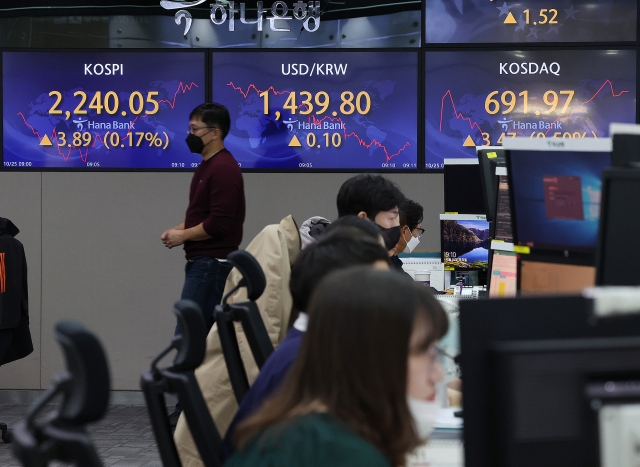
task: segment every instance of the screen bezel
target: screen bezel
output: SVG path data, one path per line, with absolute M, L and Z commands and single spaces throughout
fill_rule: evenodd
M 485 213 L 489 221 L 495 221 L 497 198 L 497 191 L 498 175 L 496 175 L 495 170 L 499 165 L 506 166 L 506 157 L 505 150 L 500 146 L 481 146 L 476 148 L 478 160 L 480 166 L 481 178 L 481 183 L 485 208 Z M 492 152 L 496 152 L 497 156 L 489 159 L 488 154 Z M 489 199 L 489 189 L 493 189 L 493 200 Z
M 505 143 L 507 166 L 507 174 L 509 186 L 509 193 L 513 242 L 516 247 L 524 247 L 535 254 L 558 258 L 567 264 L 581 265 L 586 261 L 591 265 L 595 265 L 595 256 L 597 245 L 589 249 L 554 248 L 549 246 L 539 247 L 534 246 L 530 247 L 519 244 L 513 185 L 512 152 L 521 150 L 530 151 L 573 152 L 591 152 L 598 153 L 611 152 L 611 139 L 607 138 L 553 141 L 555 140 L 515 137 L 517 138 L 506 138 Z

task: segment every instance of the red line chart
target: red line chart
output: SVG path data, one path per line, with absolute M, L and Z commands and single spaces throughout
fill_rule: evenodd
M 77 147 L 72 145 L 66 149 L 66 155 L 59 144 L 54 143 L 58 153 L 62 157 L 65 162 L 70 158 L 73 151 L 77 150 L 83 163 L 87 161 L 90 148 L 95 148 L 97 141 L 104 145 L 101 134 L 95 133 L 91 145 L 83 147 Z M 164 99 L 159 99 L 157 103 L 166 103 L 174 110 L 177 98 L 179 94 L 183 94 L 198 86 L 194 81 L 189 84 L 185 84 L 180 80 L 172 101 Z M 41 142 L 44 137 L 32 126 L 28 123 L 26 118 L 22 112 L 18 112 L 24 123 Z M 57 129 L 54 127 L 50 134 L 52 142 L 57 142 Z M 132 126 L 136 123 L 139 118 L 147 118 L 148 114 L 138 115 L 131 122 Z M 126 139 L 131 132 L 130 128 L 123 136 L 119 135 L 121 140 Z
M 607 79 L 590 98 L 585 101 L 580 105 L 572 109 L 569 114 L 560 114 L 552 123 L 549 129 L 544 134 L 548 134 L 553 127 L 552 125 L 563 118 L 571 118 L 574 112 L 583 107 L 595 99 L 602 90 L 608 85 L 610 87 L 612 98 L 620 97 L 622 94 L 630 92 L 627 90 L 623 90 L 616 94 L 614 90 L 612 82 L 608 79 Z M 447 90 L 444 96 L 443 94 L 440 115 L 440 132 L 442 132 L 443 119 L 443 115 L 445 108 L 445 102 L 448 95 L 454 114 L 454 115 L 457 120 L 461 119 L 468 122 L 471 130 L 475 128 L 482 133 L 482 130 L 479 124 L 470 118 L 463 116 L 463 114 L 457 110 L 452 94 L 451 90 Z
M 390 154 L 386 146 L 374 138 L 368 143 L 363 140 L 355 131 L 347 132 L 346 123 L 339 117 L 325 116 L 319 119 L 314 115 L 309 115 L 307 118 L 307 123 L 316 125 L 321 124 L 323 121 L 328 120 L 332 122 L 339 122 L 343 131 L 344 139 L 351 137 L 355 138 L 358 142 L 359 145 L 369 149 L 373 146 L 382 149 L 385 154 L 386 161 L 387 163 L 393 158 L 397 156 L 408 147 L 410 146 L 410 142 L 407 141 L 397 152 Z M 226 85 L 231 87 L 242 95 L 247 98 L 252 89 L 258 94 L 260 94 L 265 91 L 258 89 L 254 84 L 250 84 L 244 92 L 242 87 L 237 86 L 232 82 L 230 82 Z M 271 92 L 276 95 L 288 94 L 292 92 L 288 90 L 278 91 L 273 86 L 269 86 L 266 90 L 267 92 Z M 297 106 L 302 108 L 302 105 Z

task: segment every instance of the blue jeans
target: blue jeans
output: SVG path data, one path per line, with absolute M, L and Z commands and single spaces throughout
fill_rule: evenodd
M 192 300 L 198 304 L 202 310 L 205 321 L 207 327 L 207 331 L 210 330 L 214 322 L 213 312 L 216 305 L 220 304 L 222 297 L 227 277 L 233 266 L 227 262 L 221 262 L 213 257 L 205 256 L 197 256 L 188 259 L 185 268 L 185 280 L 182 292 L 181 299 L 187 299 Z M 179 323 L 176 327 L 175 334 L 179 334 Z

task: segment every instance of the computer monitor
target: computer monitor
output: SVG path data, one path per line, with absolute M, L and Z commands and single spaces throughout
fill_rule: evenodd
M 492 250 L 489 276 L 488 282 L 489 298 L 515 297 L 517 293 L 517 253 L 510 251 Z
M 603 172 L 602 206 L 596 263 L 596 284 L 601 285 L 640 285 L 640 269 L 637 265 L 640 261 L 640 241 L 638 235 L 640 228 L 640 169 L 611 169 Z
M 487 216 L 487 220 L 491 221 L 495 221 L 495 216 L 497 189 L 498 181 L 496 173 L 496 167 L 505 165 L 505 156 L 503 147 L 485 146 L 477 146 L 477 153 L 481 176 L 481 183 L 484 205 L 484 210 Z
M 444 159 L 444 201 L 446 213 L 473 214 L 485 214 L 481 181 L 480 170 L 477 159 Z
M 488 255 L 490 243 L 490 226 L 484 215 L 457 215 L 446 214 L 440 215 L 441 233 L 441 260 L 443 261 L 445 270 L 464 270 L 479 269 L 486 270 L 488 263 Z
M 494 240 L 498 240 L 510 243 L 513 243 L 511 209 L 509 189 L 509 185 L 506 167 L 496 167 L 496 171 L 498 179 L 495 214 L 495 218 L 493 223 L 494 231 L 492 237 Z
M 620 167 L 638 166 L 640 163 L 640 125 L 635 124 L 615 123 L 611 123 L 609 131 L 612 142 L 611 166 Z
M 611 140 L 607 138 L 593 139 L 565 139 L 511 138 L 505 140 L 512 211 L 511 212 L 514 241 L 515 245 L 528 247 L 533 251 L 557 252 L 566 257 L 573 255 L 595 255 L 598 232 L 602 171 L 610 165 Z
M 640 344 L 637 337 L 640 333 L 640 314 L 597 319 L 593 312 L 593 301 L 579 296 L 551 297 L 506 298 L 501 300 L 467 300 L 460 303 L 461 369 L 464 400 L 464 455 L 466 467 L 572 467 L 599 466 L 597 421 L 599 404 L 605 406 L 610 402 L 605 387 L 614 389 L 609 395 L 620 395 L 615 389 L 640 378 Z M 620 340 L 607 338 L 634 338 Z
M 518 289 L 522 295 L 574 294 L 579 293 L 584 289 L 595 285 L 595 267 L 590 265 L 564 264 L 557 261 L 549 261 L 557 258 L 528 257 L 527 255 L 522 255 L 519 265 L 518 280 Z

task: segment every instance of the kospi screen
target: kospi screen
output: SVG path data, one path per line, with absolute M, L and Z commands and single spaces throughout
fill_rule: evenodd
M 425 53 L 426 81 L 426 169 L 442 169 L 443 158 L 476 158 L 476 146 L 501 145 L 507 136 L 523 136 L 537 138 L 598 138 L 608 136 L 610 122 L 635 123 L 636 113 L 636 52 L 631 50 L 538 50 L 534 51 L 429 51 Z
M 598 42 L 635 41 L 637 26 L 637 0 L 521 0 L 517 1 L 507 0 L 426 0 L 425 18 L 426 24 L 425 43 L 534 43 L 557 42 Z
M 3 52 L 3 167 L 10 169 L 48 168 L 65 169 L 96 168 L 105 169 L 189 169 L 197 166 L 201 159 L 200 155 L 190 153 L 184 141 L 191 110 L 205 101 L 205 56 L 203 52 L 112 52 L 108 51 L 82 52 Z
M 266 52 L 214 51 L 212 60 L 213 76 L 213 100 L 227 106 L 231 115 L 231 130 L 224 143 L 243 168 L 312 170 L 317 169 L 417 169 L 418 91 L 418 54 L 414 51 L 396 51 Z

